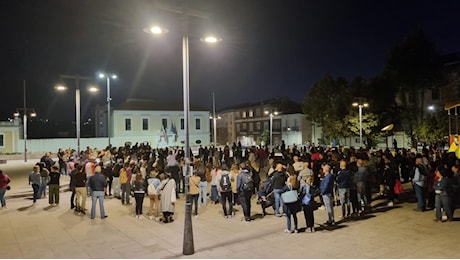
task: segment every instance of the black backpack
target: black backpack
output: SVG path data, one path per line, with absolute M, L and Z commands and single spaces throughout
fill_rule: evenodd
M 231 182 L 229 174 L 227 173 L 222 175 L 220 181 L 220 185 L 222 192 L 227 192 L 231 191 Z
M 254 187 L 254 183 L 251 175 L 247 172 L 243 172 L 242 175 L 242 190 L 245 191 L 253 191 Z

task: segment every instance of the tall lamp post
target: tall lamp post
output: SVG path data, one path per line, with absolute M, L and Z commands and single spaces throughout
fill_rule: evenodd
M 91 77 L 76 75 L 71 75 L 63 74 L 59 76 L 62 80 L 67 79 L 76 81 L 75 82 L 75 92 L 76 114 L 76 127 L 77 149 L 77 158 L 76 158 L 79 162 L 80 156 L 80 122 L 81 118 L 80 99 L 80 80 L 86 80 L 91 81 L 95 78 Z M 63 91 L 67 89 L 66 85 L 60 84 L 55 87 L 55 89 L 59 91 Z M 99 89 L 93 86 L 87 89 L 91 92 L 97 92 Z
M 363 147 L 362 129 L 362 111 L 363 107 L 367 107 L 370 105 L 366 102 L 365 102 L 363 98 L 359 98 L 357 102 L 352 103 L 352 106 L 360 108 L 359 109 L 359 123 L 360 141 L 360 148 Z
M 33 108 L 27 108 L 26 105 L 26 82 L 24 79 L 23 84 L 23 89 L 24 93 L 23 98 L 23 108 L 17 108 L 15 113 L 14 114 L 15 117 L 19 117 L 20 115 L 19 111 L 23 110 L 23 129 L 24 149 L 24 162 L 27 162 L 27 131 L 28 133 L 27 122 L 28 120 L 27 116 L 29 112 L 27 111 L 31 111 L 29 115 L 31 116 L 29 117 L 36 117 L 37 114 Z
M 183 255 L 189 255 L 194 254 L 194 248 L 193 233 L 191 217 L 191 198 L 189 193 L 190 185 L 191 166 L 190 157 L 189 130 L 190 109 L 189 100 L 189 49 L 188 26 L 188 17 L 190 14 L 186 11 L 167 9 L 163 8 L 164 10 L 184 15 L 185 20 L 184 25 L 184 30 L 182 40 L 182 54 L 183 76 L 183 93 L 184 115 L 184 130 L 185 134 L 184 147 L 184 160 L 185 162 L 184 167 L 186 200 L 185 207 L 184 227 L 183 250 Z M 167 34 L 168 30 L 159 26 L 152 26 L 144 29 L 144 32 L 155 35 Z M 211 43 L 216 43 L 221 41 L 223 39 L 213 36 L 208 36 L 201 39 L 202 42 Z M 202 16 L 194 15 L 200 17 Z
M 110 104 L 111 99 L 110 94 L 110 79 L 117 79 L 117 75 L 112 73 L 100 73 L 99 76 L 99 78 L 106 78 L 107 82 L 107 127 L 108 145 L 110 148 L 111 144 L 111 130 L 110 132 L 111 127 L 111 123 Z
M 273 149 L 273 118 L 274 116 L 280 114 L 276 111 L 272 112 L 268 111 L 265 111 L 264 113 L 269 115 L 270 121 L 270 151 Z
M 213 91 L 213 115 L 209 118 L 213 120 L 213 135 L 214 147 L 216 147 L 217 141 L 217 120 L 220 119 L 221 119 L 221 117 L 216 115 L 215 106 L 215 96 Z

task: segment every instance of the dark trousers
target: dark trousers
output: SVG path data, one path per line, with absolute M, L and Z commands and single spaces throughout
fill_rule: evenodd
M 145 195 L 145 193 L 134 193 L 134 195 L 136 203 L 136 215 L 141 215 L 142 213 L 143 202 Z
M 35 203 L 39 196 L 40 185 L 36 184 L 32 184 L 33 192 L 33 203 Z
M 198 215 L 198 204 L 199 194 L 190 194 L 191 200 L 191 206 L 193 209 L 193 203 L 195 207 L 194 208 L 194 214 L 195 216 Z
M 238 205 L 240 204 L 238 196 L 238 193 L 233 193 L 233 201 L 232 199 L 233 205 Z
M 306 219 L 307 228 L 311 228 L 314 227 L 314 216 L 312 207 L 309 205 L 302 205 L 302 209 L 304 213 L 305 221 Z
M 224 216 L 231 215 L 233 211 L 232 196 L 232 191 L 227 191 L 229 192 L 221 192 L 221 201 L 224 214 Z M 229 205 L 229 209 L 227 212 L 227 200 Z
M 249 221 L 250 219 L 251 201 L 252 192 L 249 192 L 241 191 L 238 195 L 240 203 L 242 207 L 245 220 Z
M 360 205 L 358 203 L 357 194 L 357 190 L 355 189 L 350 189 L 350 201 L 352 205 L 352 213 L 358 213 L 359 211 Z
M 70 200 L 71 208 L 72 210 L 75 206 L 75 198 L 76 192 L 75 187 L 72 187 L 71 190 L 72 192 Z
M 112 195 L 111 191 L 112 189 L 112 187 L 113 179 L 110 179 L 107 181 L 108 195 Z

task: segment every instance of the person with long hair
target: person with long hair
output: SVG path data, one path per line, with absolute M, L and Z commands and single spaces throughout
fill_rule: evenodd
M 141 173 L 137 174 L 136 175 L 133 187 L 136 204 L 135 208 L 136 210 L 136 218 L 139 219 L 143 218 L 142 213 L 143 202 L 145 195 L 146 185 L 143 177 Z

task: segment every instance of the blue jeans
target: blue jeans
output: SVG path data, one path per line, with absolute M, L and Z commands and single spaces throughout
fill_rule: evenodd
M 448 219 L 451 220 L 452 220 L 453 216 L 451 207 L 450 198 L 448 195 L 435 195 L 435 201 L 436 215 L 436 219 L 441 220 L 442 215 L 441 208 L 443 208 L 445 212 Z
M 220 200 L 218 194 L 217 186 L 215 185 L 211 185 L 211 201 L 216 202 Z
M 95 218 L 96 210 L 96 203 L 98 199 L 100 208 L 101 218 L 104 218 L 105 216 L 104 203 L 104 191 L 92 191 L 92 200 L 91 215 L 91 219 L 93 219 Z
M 38 198 L 39 198 L 39 194 L 40 186 L 39 184 L 32 184 L 33 192 L 33 202 L 35 203 Z
M 322 195 L 323 200 L 324 204 L 325 207 L 328 214 L 328 221 L 329 223 L 333 223 L 334 221 L 334 213 L 332 203 L 332 194 L 324 194 L 326 195 Z
M 39 198 L 44 197 L 46 197 L 46 190 L 47 186 L 48 178 L 44 177 L 41 177 L 41 183 L 39 193 Z
M 282 189 L 274 189 L 273 192 L 275 200 L 275 214 L 280 214 L 280 205 L 282 208 L 283 204 L 283 203 L 281 199 L 281 195 Z
M 198 201 L 199 205 L 202 205 L 206 206 L 207 204 L 207 182 L 205 181 L 200 181 L 199 185 L 200 191 Z
M 424 192 L 424 187 L 422 187 L 416 184 L 413 184 L 413 188 L 417 199 L 417 209 L 423 211 L 427 210 L 426 209 L 426 206 Z
M 350 189 L 348 188 L 338 188 L 339 196 L 342 209 L 342 216 L 349 216 L 350 214 Z
M 286 211 L 287 225 L 287 229 L 290 230 L 291 230 L 291 216 L 293 217 L 294 223 L 294 229 L 297 230 L 298 228 L 298 224 L 297 213 L 292 213 L 287 206 L 286 208 L 285 206 Z
M 1 205 L 2 207 L 6 206 L 6 202 L 5 198 L 6 188 L 2 189 L 0 189 L 0 199 Z

